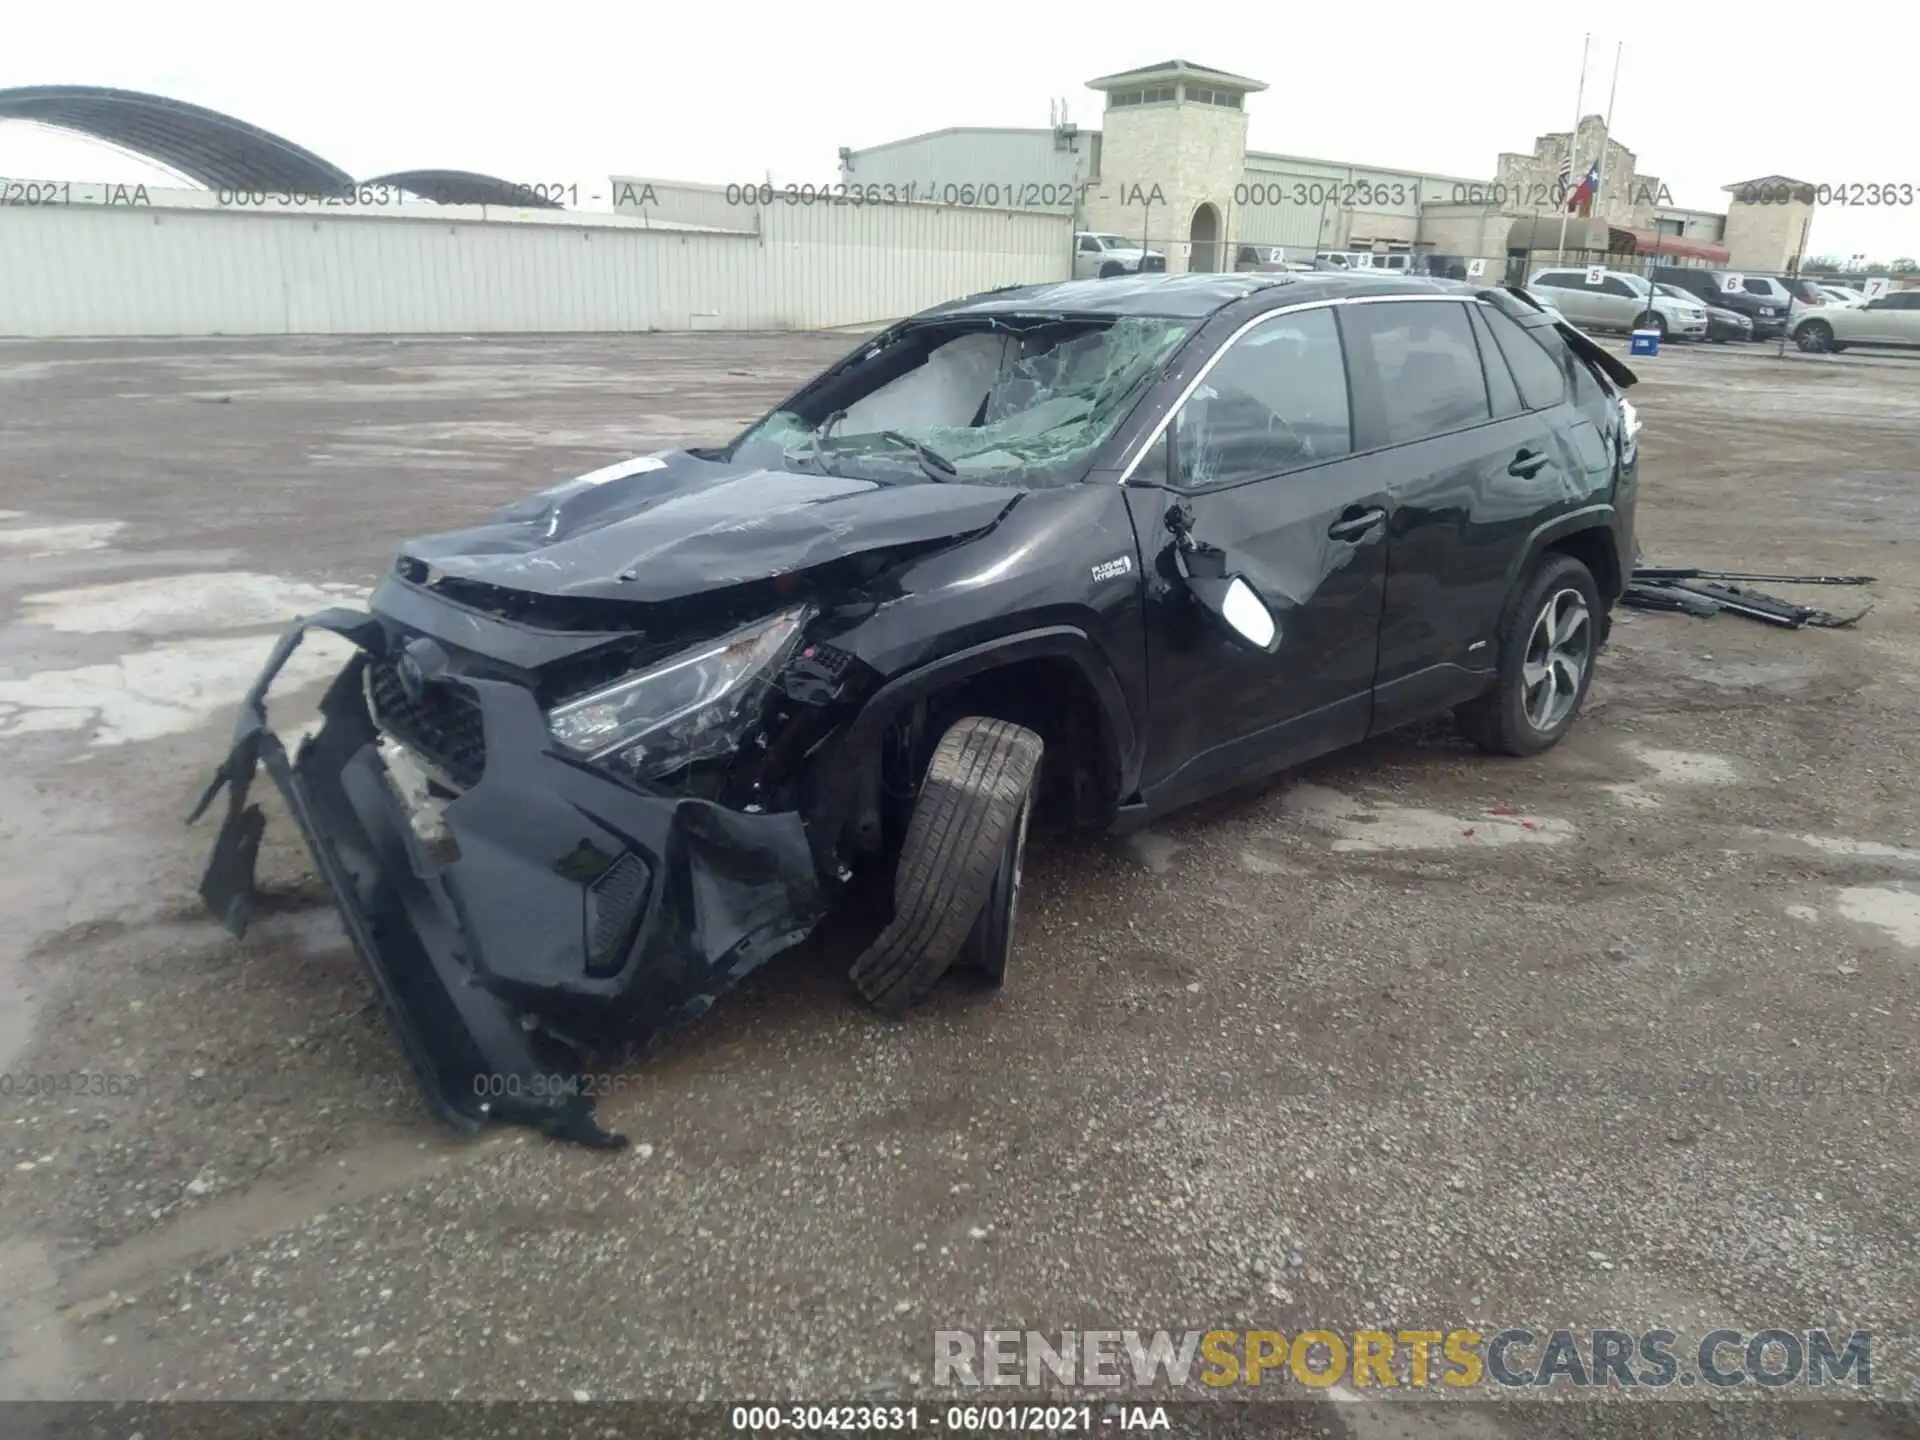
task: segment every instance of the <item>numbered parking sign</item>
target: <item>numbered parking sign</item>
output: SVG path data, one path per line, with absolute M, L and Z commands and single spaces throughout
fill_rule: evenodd
M 1183 259 L 1191 259 L 1192 247 L 1191 243 L 1184 243 L 1179 246 L 1180 257 Z
M 1728 292 L 1737 292 L 1744 290 L 1744 277 L 1738 274 L 1727 274 L 1722 283 L 1722 290 Z
M 1595 265 L 1587 267 L 1585 277 L 1587 285 L 1596 286 L 1601 285 L 1605 279 L 1605 267 L 1601 265 Z
M 1484 274 L 1486 266 L 1485 258 L 1473 258 L 1468 263 L 1466 272 L 1469 277 L 1479 277 Z
M 1886 277 L 1875 277 L 1866 280 L 1863 293 L 1867 298 L 1877 298 L 1887 293 L 1890 284 Z

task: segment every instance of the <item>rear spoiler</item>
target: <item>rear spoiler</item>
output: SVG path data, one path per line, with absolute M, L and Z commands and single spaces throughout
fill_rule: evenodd
M 1555 323 L 1556 330 L 1571 350 L 1599 370 L 1623 391 L 1637 383 L 1638 376 L 1630 367 L 1583 332 L 1563 321 Z M 1498 293 L 1512 297 L 1536 314 L 1545 314 L 1540 305 L 1521 287 L 1503 286 Z

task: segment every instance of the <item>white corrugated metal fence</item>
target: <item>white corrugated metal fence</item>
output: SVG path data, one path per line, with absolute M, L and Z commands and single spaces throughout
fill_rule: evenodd
M 606 215 L 524 212 L 493 219 L 476 207 L 431 207 L 430 214 L 276 213 L 220 206 L 71 204 L 0 209 L 0 336 L 63 337 L 819 329 L 887 321 L 953 297 L 998 285 L 1064 279 L 1070 264 L 1070 218 L 1030 212 L 924 206 L 771 205 L 739 214 L 727 229 Z

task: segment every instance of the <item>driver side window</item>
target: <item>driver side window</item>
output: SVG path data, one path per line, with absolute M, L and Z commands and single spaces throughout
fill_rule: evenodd
M 1276 315 L 1250 329 L 1226 351 L 1183 404 L 1172 427 L 1171 483 L 1175 489 L 1194 491 L 1222 488 L 1318 464 L 1351 453 L 1351 423 L 1344 360 L 1333 310 L 1321 308 Z

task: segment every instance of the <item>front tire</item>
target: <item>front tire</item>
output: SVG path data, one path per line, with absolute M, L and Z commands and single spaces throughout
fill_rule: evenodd
M 1127 273 L 1126 267 L 1116 261 L 1107 261 L 1102 264 L 1098 272 L 1098 278 L 1113 278 Z
M 934 750 L 908 825 L 895 876 L 893 918 L 852 966 L 849 978 L 874 1008 L 896 1015 L 925 997 L 957 960 L 967 959 L 994 978 L 1003 973 L 1013 934 L 1028 818 L 1044 747 L 1037 733 L 1006 721 L 968 716 L 948 729 Z
M 1668 339 L 1668 327 L 1665 318 L 1657 312 L 1650 311 L 1642 315 L 1636 324 L 1636 328 L 1643 329 L 1651 329 L 1655 331 L 1663 343 Z
M 1601 640 L 1604 616 L 1595 580 L 1586 566 L 1571 556 L 1551 552 L 1537 568 L 1502 626 L 1497 675 L 1487 691 L 1454 711 L 1460 730 L 1475 746 L 1492 755 L 1531 756 L 1553 747 L 1573 725 L 1590 684 Z
M 1795 345 L 1804 353 L 1829 353 L 1835 349 L 1832 328 L 1825 321 L 1813 320 L 1804 323 L 1795 329 L 1794 338 Z
M 1015 932 L 1022 881 L 1028 828 L 1034 801 L 1031 791 L 1020 811 L 993 878 L 986 901 L 955 962 L 980 974 L 995 989 L 1003 984 Z

